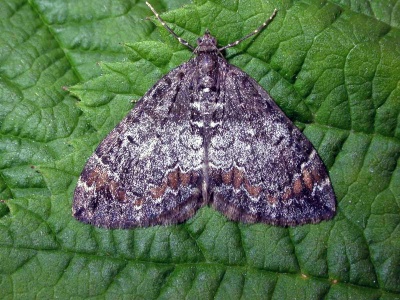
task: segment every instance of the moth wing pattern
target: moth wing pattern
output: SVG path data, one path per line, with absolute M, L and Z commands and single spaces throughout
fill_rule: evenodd
M 276 225 L 291 226 L 317 222 L 331 218 L 335 212 L 335 196 L 325 166 L 310 142 L 280 109 L 262 87 L 247 74 L 221 59 L 219 63 L 222 77 L 221 81 L 224 86 L 219 89 L 224 92 L 220 97 L 223 109 L 215 112 L 215 127 L 209 140 L 210 188 L 212 192 L 211 205 L 230 219 L 249 223 L 260 222 Z
M 76 219 L 97 226 L 109 228 L 126 228 L 162 224 L 164 225 L 181 222 L 192 216 L 204 203 L 201 192 L 203 149 L 203 137 L 192 130 L 189 123 L 190 117 L 190 100 L 185 92 L 189 89 L 188 82 L 180 79 L 193 77 L 194 68 L 187 66 L 194 62 L 190 61 L 173 70 L 158 81 L 136 104 L 130 112 L 109 134 L 101 143 L 88 161 L 79 179 L 74 195 L 73 214 Z
M 126 228 L 155 225 L 168 225 L 182 222 L 191 217 L 201 207 L 209 204 L 232 220 L 250 223 L 260 222 L 283 226 L 292 226 L 318 222 L 332 218 L 336 209 L 336 200 L 326 168 L 311 143 L 280 109 L 265 90 L 251 77 L 236 67 L 229 64 L 221 55 L 222 50 L 231 47 L 256 34 L 275 18 L 277 10 L 256 30 L 240 39 L 221 48 L 217 48 L 217 42 L 208 30 L 196 41 L 199 45 L 195 48 L 175 34 L 161 18 L 151 5 L 147 3 L 162 25 L 182 44 L 193 50 L 195 57 L 168 73 L 151 88 L 135 106 L 128 115 L 101 143 L 88 161 L 79 179 L 74 195 L 73 214 L 76 219 L 96 226 L 110 228 Z

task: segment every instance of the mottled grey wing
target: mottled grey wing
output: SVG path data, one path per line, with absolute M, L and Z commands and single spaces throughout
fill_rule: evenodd
M 220 99 L 222 110 L 215 113 L 214 124 L 218 124 L 212 132 L 209 143 L 210 187 L 212 206 L 231 219 L 250 223 L 261 222 L 284 226 L 318 222 L 333 217 L 335 210 L 335 196 L 325 166 L 309 141 L 278 107 L 267 93 L 249 76 L 237 68 L 225 63 L 221 60 L 221 92 Z
M 198 208 L 204 204 L 201 192 L 202 175 L 201 170 L 204 153 L 202 136 L 197 132 L 193 131 L 189 123 L 190 117 L 190 103 L 189 86 L 194 68 L 189 65 L 194 61 L 189 61 L 166 75 L 147 92 L 131 111 L 126 118 L 121 121 L 101 143 L 88 161 L 80 177 L 74 194 L 73 215 L 78 220 L 98 226 L 110 228 L 124 228 L 162 224 L 171 224 L 181 222 L 193 215 Z

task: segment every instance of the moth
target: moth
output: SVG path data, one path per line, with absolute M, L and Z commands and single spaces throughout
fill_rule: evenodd
M 201 206 L 210 205 L 231 220 L 249 223 L 259 222 L 282 226 L 292 226 L 328 220 L 334 216 L 336 208 L 335 195 L 325 166 L 310 142 L 275 103 L 269 94 L 253 79 L 243 71 L 227 62 L 220 52 L 258 33 L 270 23 L 276 14 L 276 10 L 258 29 L 239 40 L 218 49 L 216 39 L 207 31 L 198 39 L 196 48 L 176 35 L 161 18 L 151 5 L 147 3 L 159 21 L 178 41 L 192 50 L 195 56 L 187 62 L 172 70 L 162 78 L 141 98 L 130 112 L 104 139 L 87 162 L 81 174 L 74 193 L 73 216 L 80 221 L 104 228 L 127 228 L 181 223 L 192 217 Z

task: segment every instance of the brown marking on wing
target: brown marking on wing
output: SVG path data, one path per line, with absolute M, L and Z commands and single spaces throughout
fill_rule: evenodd
M 273 197 L 274 196 L 267 195 L 267 201 L 272 205 L 276 204 L 277 202 L 277 198 Z
M 261 187 L 259 186 L 255 186 L 250 184 L 249 180 L 246 178 L 244 181 L 244 186 L 248 193 L 253 197 L 258 197 L 260 195 L 261 191 Z
M 238 168 L 234 168 L 233 171 L 233 187 L 236 189 L 240 189 L 238 188 L 242 185 L 244 178 L 244 173 L 240 170 Z
M 96 184 L 96 188 L 99 188 L 104 186 L 108 184 L 109 178 L 107 173 L 102 171 L 100 168 L 96 167 L 96 168 L 92 170 L 84 176 L 84 181 L 88 187 L 90 187 L 94 184 Z
M 190 173 L 185 173 L 179 172 L 179 179 L 181 183 L 181 185 L 186 187 L 190 182 L 191 177 Z
M 311 172 L 312 172 L 313 181 L 315 182 L 319 182 L 321 180 L 321 176 L 318 169 L 314 168 L 313 168 Z
M 295 194 L 300 194 L 302 192 L 303 188 L 303 184 L 300 178 L 301 177 L 298 177 L 293 184 L 293 190 Z
M 179 189 L 180 185 L 185 187 L 191 184 L 196 185 L 199 175 L 197 172 L 193 172 L 185 173 L 181 172 L 179 168 L 178 168 L 171 171 L 167 174 L 162 182 L 162 185 L 154 187 L 149 191 L 151 195 L 154 199 L 162 197 L 168 188 L 175 190 Z
M 109 180 L 109 181 L 107 184 L 109 190 L 113 196 L 113 198 L 120 202 L 125 202 L 129 199 L 127 199 L 125 190 L 119 185 L 119 183 L 113 180 Z
M 313 181 L 312 177 L 310 173 L 307 169 L 304 169 L 302 173 L 303 177 L 303 182 L 304 182 L 306 187 L 311 191 L 312 191 L 313 187 Z
M 231 184 L 233 175 L 232 169 L 231 169 L 227 172 L 221 171 L 222 175 L 222 182 L 227 185 Z
M 164 182 L 161 186 L 157 186 L 151 189 L 150 190 L 151 196 L 155 199 L 160 198 L 165 192 L 167 188 L 167 182 Z
M 142 198 L 138 198 L 140 199 L 136 199 L 133 203 L 134 206 L 138 206 L 139 207 L 143 205 L 144 199 Z
M 285 201 L 292 197 L 292 190 L 289 188 L 287 188 L 283 194 L 282 196 L 282 200 Z
M 178 188 L 179 184 L 179 169 L 175 169 L 175 170 L 170 172 L 167 176 L 167 185 L 174 190 L 176 190 Z

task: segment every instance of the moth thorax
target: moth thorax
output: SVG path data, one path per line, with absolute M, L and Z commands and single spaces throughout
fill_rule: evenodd
M 218 57 L 219 56 L 208 53 L 202 53 L 197 57 L 198 62 L 197 64 L 200 70 L 200 72 L 204 73 L 209 72 L 216 71 L 216 70 L 218 67 Z

